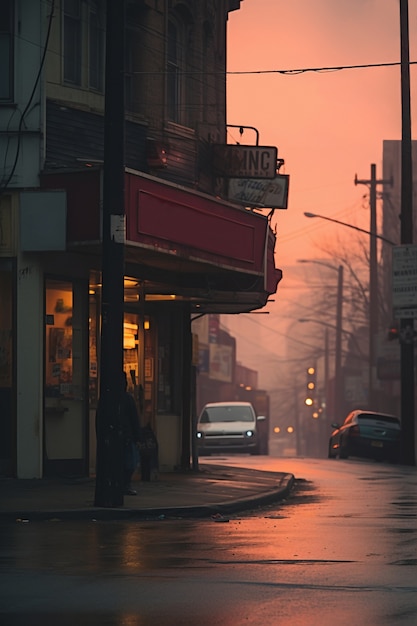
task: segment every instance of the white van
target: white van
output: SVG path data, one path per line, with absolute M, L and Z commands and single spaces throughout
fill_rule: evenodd
M 255 411 L 251 403 L 247 402 L 216 402 L 205 405 L 198 419 L 196 435 L 197 439 L 197 447 L 200 454 L 224 451 L 248 452 L 254 454 L 258 454 L 257 428 L 257 419 Z

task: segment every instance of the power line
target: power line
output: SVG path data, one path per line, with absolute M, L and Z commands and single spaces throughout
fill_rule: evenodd
M 257 70 L 229 70 L 216 72 L 200 70 L 184 70 L 179 73 L 188 75 L 193 74 L 205 76 L 220 74 L 229 76 L 236 75 L 263 75 L 268 74 L 297 75 L 312 72 L 322 73 L 339 71 L 353 69 L 364 69 L 401 66 L 400 62 L 390 62 L 386 63 L 381 63 L 349 65 L 314 67 L 307 68 L 285 69 Z M 133 71 L 132 74 L 150 75 L 155 74 L 164 74 L 168 72 L 164 70 L 162 71 Z M 417 61 L 410 61 L 409 65 L 416 65 Z
M 268 74 L 272 74 L 295 75 L 310 72 L 332 72 L 351 69 L 362 69 L 400 66 L 401 62 L 390 62 L 388 63 L 360 64 L 356 65 L 335 66 L 311 68 L 285 69 L 262 70 L 240 71 L 227 71 L 226 75 L 245 75 Z M 417 64 L 417 61 L 410 61 L 410 65 Z

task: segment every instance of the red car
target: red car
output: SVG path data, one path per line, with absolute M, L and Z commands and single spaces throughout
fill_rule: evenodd
M 390 460 L 397 463 L 400 456 L 400 445 L 401 425 L 400 420 L 397 416 L 364 410 L 354 410 L 347 416 L 342 425 L 332 424 L 335 429 L 332 433 L 329 442 L 328 457 L 346 459 L 350 456 L 373 458 L 377 460 Z

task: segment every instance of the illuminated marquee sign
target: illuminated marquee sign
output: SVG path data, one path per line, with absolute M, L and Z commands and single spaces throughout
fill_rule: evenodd
M 262 179 L 266 178 L 271 179 L 275 178 L 277 169 L 277 156 L 278 152 L 276 147 L 260 146 L 232 145 L 213 145 L 213 167 L 216 174 L 226 178 L 255 178 Z

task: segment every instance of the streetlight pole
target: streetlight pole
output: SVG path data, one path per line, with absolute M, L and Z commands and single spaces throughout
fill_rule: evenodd
M 329 372 L 329 332 L 327 327 L 325 330 L 325 341 L 324 364 L 324 368 L 325 390 L 325 397 L 326 405 L 325 409 L 326 421 L 329 421 L 329 377 L 330 379 Z M 334 421 L 331 418 L 330 422 Z
M 341 264 L 338 268 L 337 302 L 336 319 L 336 333 L 335 356 L 335 412 L 337 420 L 340 419 L 344 405 L 344 387 L 342 379 L 342 319 L 343 297 L 343 273 L 344 269 Z
M 376 240 L 379 239 L 391 245 L 396 245 L 392 241 L 382 236 L 377 234 L 376 213 L 376 184 L 380 184 L 387 181 L 377 181 L 375 165 L 371 165 L 371 181 L 366 181 L 355 179 L 355 184 L 370 184 L 371 190 L 370 198 L 371 212 L 371 219 L 370 232 L 355 226 L 332 218 L 312 213 L 303 213 L 307 217 L 316 217 L 342 225 L 368 235 L 370 238 L 370 248 L 369 311 L 369 371 L 368 394 L 368 402 L 369 408 L 373 408 L 376 401 L 374 397 L 375 358 L 375 336 L 377 331 L 378 321 L 377 276 L 377 261 Z
M 301 259 L 299 262 L 306 263 L 314 263 L 328 268 L 338 272 L 337 293 L 336 316 L 335 362 L 334 403 L 333 408 L 335 415 L 338 420 L 341 416 L 343 407 L 342 400 L 343 395 L 342 374 L 342 343 L 343 321 L 343 277 L 344 269 L 341 264 L 337 267 L 318 260 Z

